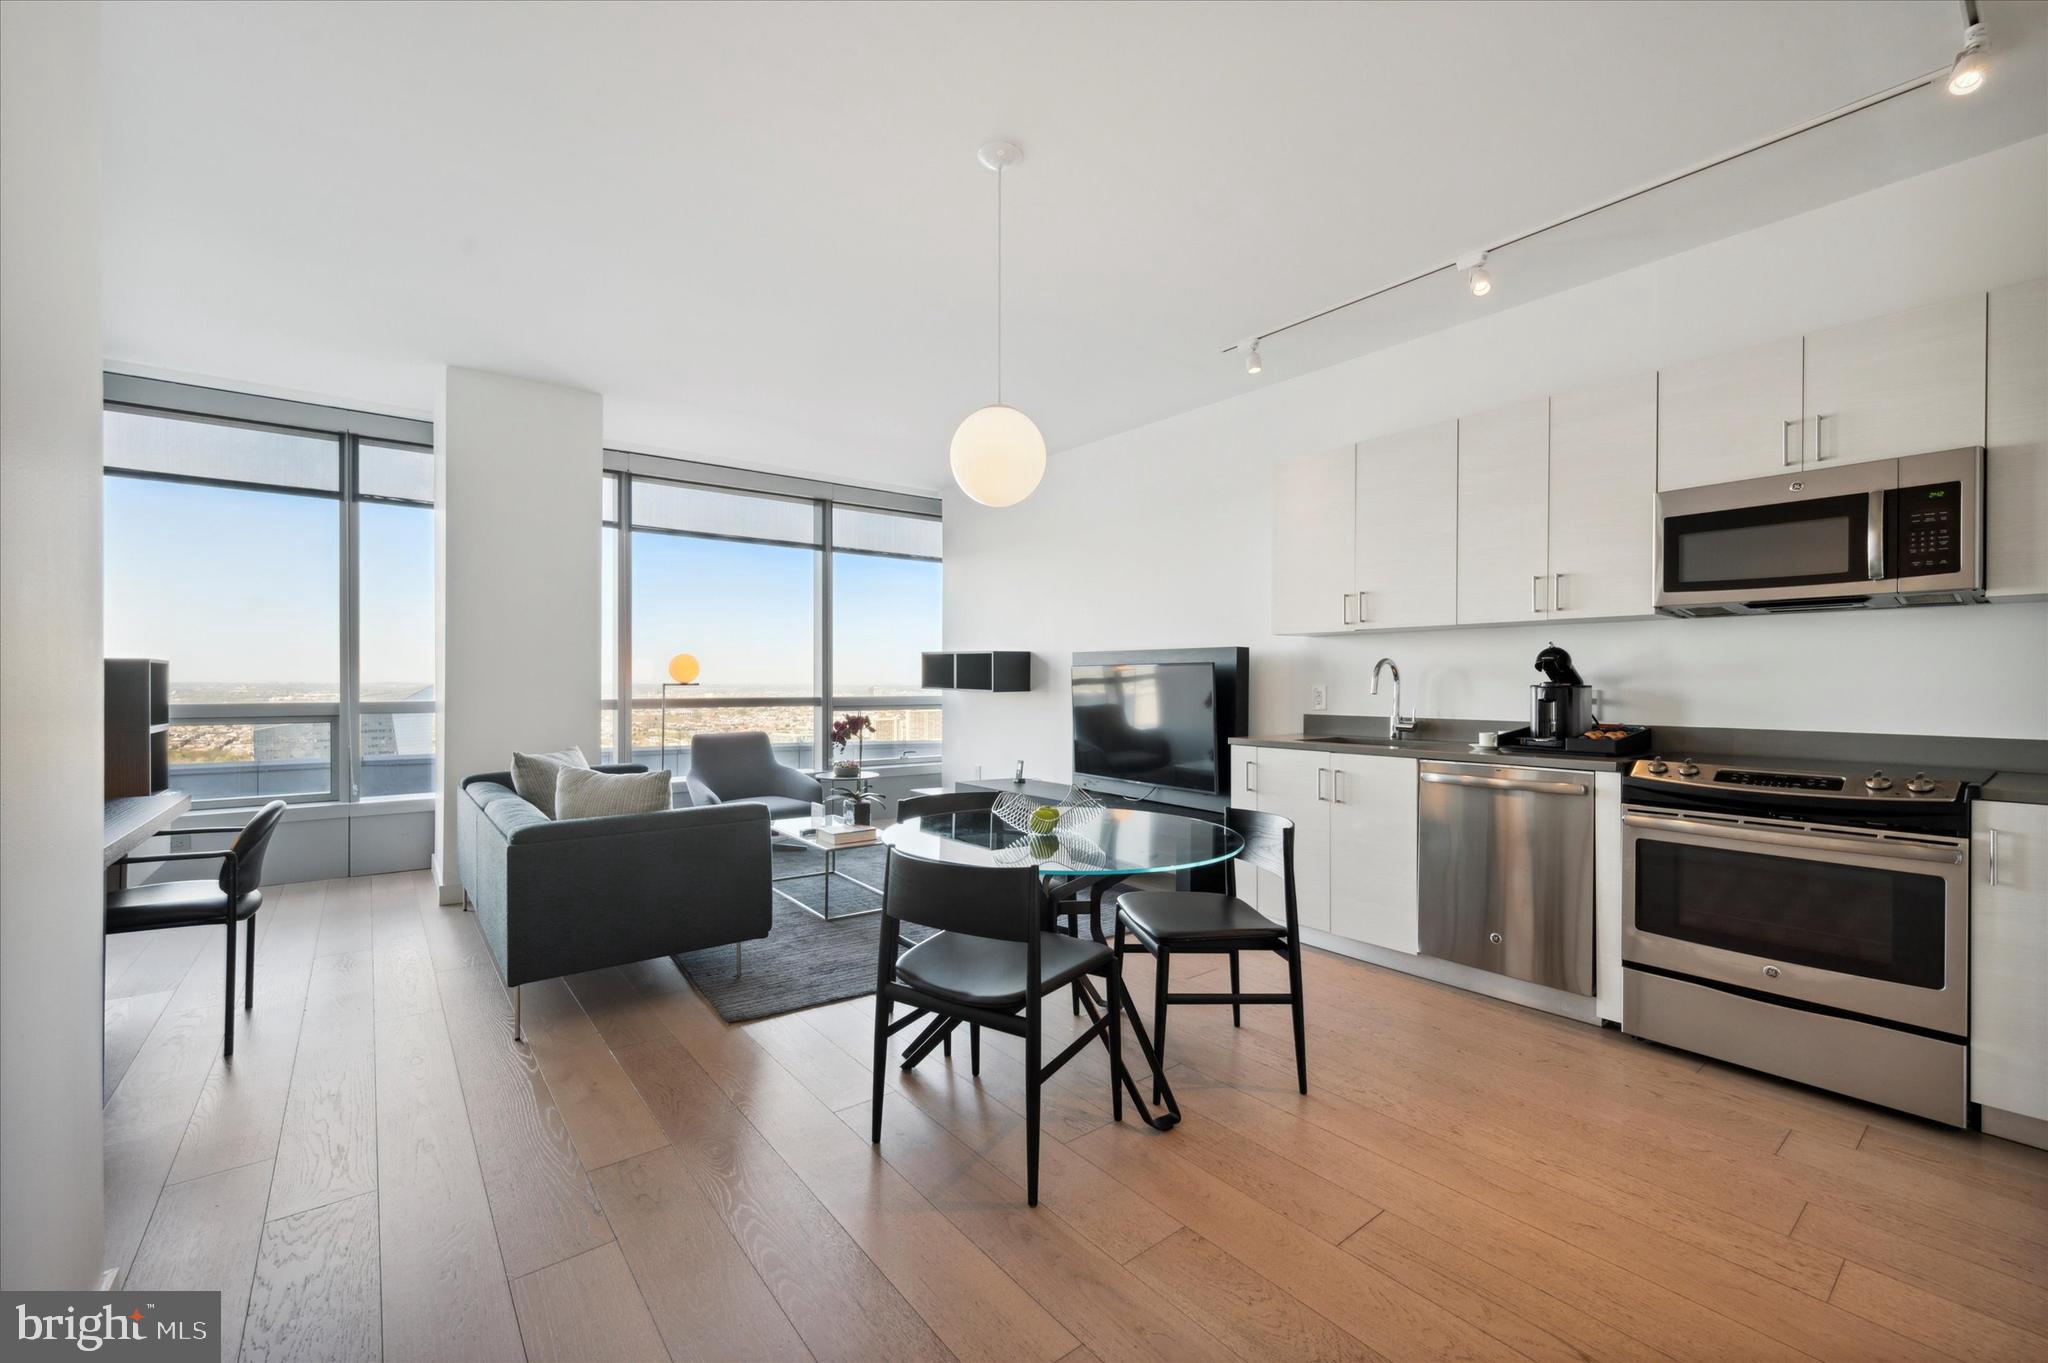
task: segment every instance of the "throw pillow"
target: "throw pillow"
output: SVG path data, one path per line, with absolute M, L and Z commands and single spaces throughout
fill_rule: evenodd
M 559 773 L 555 796 L 556 818 L 565 820 L 662 811 L 670 806 L 670 774 L 664 770 L 636 773 L 606 773 L 564 766 Z
M 589 765 L 578 747 L 555 752 L 534 754 L 515 752 L 512 756 L 512 775 L 515 792 L 551 819 L 556 817 L 555 796 L 558 773 L 566 768 L 588 769 Z

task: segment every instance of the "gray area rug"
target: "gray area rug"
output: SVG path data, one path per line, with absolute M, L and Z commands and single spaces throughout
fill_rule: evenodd
M 879 908 L 880 896 L 847 880 L 834 877 L 830 889 L 832 921 L 822 920 L 773 894 L 774 922 L 768 938 L 744 944 L 742 972 L 735 976 L 733 948 L 717 947 L 674 957 L 678 965 L 726 1022 L 744 1022 L 873 993 L 881 917 L 874 913 L 840 919 L 835 915 Z M 839 853 L 838 869 L 876 886 L 882 883 L 884 848 L 867 847 Z M 780 877 L 823 868 L 823 853 L 777 841 L 773 857 L 773 875 Z M 782 881 L 776 887 L 815 907 L 823 907 L 826 880 L 817 877 Z M 921 940 L 927 932 L 905 925 L 906 940 Z

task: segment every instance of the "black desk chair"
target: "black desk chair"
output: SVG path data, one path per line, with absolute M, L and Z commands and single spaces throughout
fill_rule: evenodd
M 1306 1095 L 1305 1028 L 1297 901 L 1293 864 L 1294 824 L 1278 814 L 1231 809 L 1226 823 L 1244 838 L 1244 850 L 1227 864 L 1225 892 L 1135 891 L 1122 895 L 1118 908 L 1117 955 L 1124 955 L 1124 928 L 1157 960 L 1154 1043 L 1159 1069 L 1163 1071 L 1168 1004 L 1230 1004 L 1234 1026 L 1240 1026 L 1243 1004 L 1288 1004 L 1292 1009 L 1299 1091 Z M 1195 954 L 1229 954 L 1230 993 L 1169 993 L 1170 958 Z M 1240 951 L 1271 950 L 1288 961 L 1290 986 L 1287 994 L 1241 992 Z M 1278 924 L 1235 896 L 1239 873 L 1274 872 L 1284 884 L 1285 923 Z M 1159 1091 L 1159 1074 L 1155 1073 L 1155 1102 Z
M 128 856 L 126 863 L 146 863 L 221 860 L 223 864 L 217 880 L 168 880 L 109 892 L 105 907 L 105 933 L 114 934 L 183 926 L 221 924 L 225 926 L 225 994 L 223 1056 L 231 1056 L 234 1050 L 236 923 L 246 922 L 244 1009 L 253 1007 L 255 913 L 263 906 L 260 888 L 266 848 L 286 807 L 282 800 L 269 801 L 245 826 L 177 829 L 177 833 L 234 833 L 235 841 L 226 851 L 197 851 Z
M 1111 1055 L 1112 1112 L 1122 1120 L 1122 1083 L 1137 1100 L 1138 1090 L 1122 1064 L 1119 1008 L 1124 1005 L 1119 961 L 1105 944 L 1043 931 L 1045 900 L 1037 872 L 1032 867 L 974 867 L 924 860 L 891 848 L 887 859 L 879 941 L 873 1062 L 872 1141 L 881 1142 L 888 1037 L 924 1017 L 932 1020 L 902 1057 L 904 1069 L 915 1065 L 962 1021 L 1021 1037 L 1025 1046 L 1028 1204 L 1037 1205 L 1041 1085 L 1090 1043 L 1103 1039 Z M 1085 998 L 1092 1024 L 1048 1064 L 1040 1065 L 1042 997 L 1089 975 L 1099 975 L 1107 986 L 1107 1006 L 1099 1013 L 1092 996 Z M 897 955 L 902 922 L 938 929 L 938 934 Z M 913 1009 L 901 1019 L 891 1019 L 897 1002 Z

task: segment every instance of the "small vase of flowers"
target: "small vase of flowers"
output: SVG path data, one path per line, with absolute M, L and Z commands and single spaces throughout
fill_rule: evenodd
M 876 731 L 870 717 L 863 714 L 849 714 L 836 719 L 831 726 L 831 739 L 836 756 L 833 766 L 834 775 L 842 777 L 857 776 L 864 766 L 864 734 Z M 849 757 L 847 751 L 849 743 L 855 746 L 854 754 Z

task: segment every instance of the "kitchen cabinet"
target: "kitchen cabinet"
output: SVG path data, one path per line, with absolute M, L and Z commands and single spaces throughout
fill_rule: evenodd
M 1337 936 L 1410 954 L 1418 950 L 1417 841 L 1417 764 L 1414 759 L 1373 755 L 1330 754 L 1328 877 L 1329 931 Z
M 1986 377 L 1986 297 L 1981 293 L 1809 334 L 1804 343 L 1805 466 L 1810 469 L 1984 444 Z
M 1354 548 L 1355 446 L 1347 444 L 1321 453 L 1284 460 L 1276 466 L 1272 487 L 1271 573 L 1273 633 L 1282 634 L 1343 633 L 1355 624 Z
M 1355 551 L 1356 623 L 1362 629 L 1450 626 L 1457 620 L 1458 470 L 1458 422 L 1449 421 L 1364 442 L 1356 446 Z
M 1234 744 L 1230 749 L 1232 767 L 1231 778 L 1231 809 L 1253 811 L 1258 809 L 1256 787 L 1258 749 Z M 1277 921 L 1284 920 L 1284 909 L 1280 909 L 1277 894 L 1270 897 L 1274 907 L 1270 911 L 1262 906 L 1258 873 L 1247 868 L 1237 867 L 1235 877 L 1236 896 Z
M 2048 597 L 2048 279 L 2036 279 L 1993 291 L 1988 299 L 1986 401 L 1986 590 L 1992 600 Z
M 1656 486 L 1661 491 L 1769 476 L 1801 465 L 1803 429 L 1803 363 L 1801 338 L 1791 337 L 1727 354 L 1707 357 L 1665 367 L 1658 375 Z
M 1972 807 L 1970 1004 L 1970 1100 L 2035 1119 L 2048 1120 L 2048 990 L 2042 986 L 2048 979 L 2048 805 L 1978 802 Z
M 1544 618 L 1548 609 L 1548 399 L 1539 399 L 1463 419 L 1458 422 L 1457 619 L 1458 624 L 1517 622 Z
M 1657 376 L 1650 372 L 1553 396 L 1549 406 L 1548 558 L 1550 575 L 1549 614 L 1554 620 L 1653 614 L 1653 556 L 1657 455 Z
M 1299 749 L 1253 749 L 1246 796 L 1252 803 L 1240 805 L 1289 818 L 1295 826 L 1294 856 L 1298 918 L 1303 928 L 1330 929 L 1330 825 L 1329 810 L 1331 754 Z M 1284 921 L 1284 891 L 1278 876 L 1261 870 L 1253 896 L 1244 894 L 1245 883 L 1254 877 L 1240 877 L 1240 894 L 1274 922 Z

